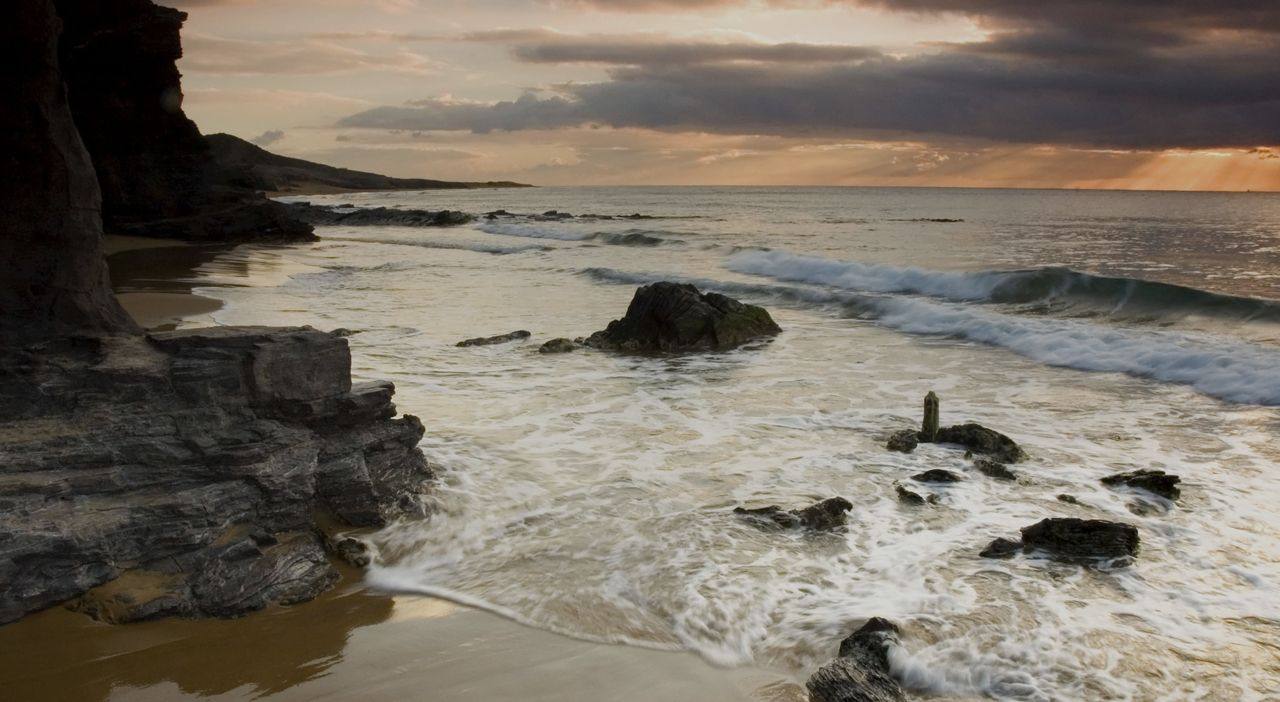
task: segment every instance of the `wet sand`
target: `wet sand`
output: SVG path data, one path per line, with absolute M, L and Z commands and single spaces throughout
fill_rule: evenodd
M 662 651 L 582 641 L 527 627 L 493 614 L 431 597 L 389 595 L 367 589 L 359 572 L 345 568 L 343 582 L 314 601 L 290 607 L 277 606 L 238 620 L 165 620 L 118 626 L 107 625 L 57 606 L 0 629 L 0 699 L 37 702 L 75 700 L 271 699 L 276 700 L 521 700 L 645 700 L 759 700 L 798 702 L 806 699 L 802 687 L 784 673 L 750 668 L 718 669 L 691 653 Z M 113 280 L 134 317 L 146 327 L 166 326 L 181 318 L 197 318 L 219 308 L 221 302 L 191 294 L 193 274 L 199 267 L 224 258 L 229 248 L 189 246 L 176 242 L 114 240 L 109 250 Z M 244 258 L 262 264 L 257 251 Z
M 805 700 L 801 687 L 770 671 L 714 668 L 692 654 L 583 642 L 525 627 L 493 615 L 434 598 L 389 596 L 369 591 L 349 572 L 344 582 L 315 601 L 291 607 L 277 607 L 237 620 L 168 620 L 117 626 L 105 625 L 59 607 L 47 610 L 0 629 L 0 680 L 4 681 L 4 699 L 36 702 L 74 700 L 272 699 L 277 700 L 645 700 Z

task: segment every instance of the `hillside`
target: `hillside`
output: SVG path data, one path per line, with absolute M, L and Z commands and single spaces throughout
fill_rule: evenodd
M 206 136 L 215 160 L 228 169 L 243 174 L 251 187 L 273 194 L 308 194 L 349 191 L 391 190 L 453 189 L 532 187 L 528 185 L 509 181 L 465 182 L 410 178 L 399 178 L 325 165 L 304 160 L 277 155 L 233 135 L 219 133 Z

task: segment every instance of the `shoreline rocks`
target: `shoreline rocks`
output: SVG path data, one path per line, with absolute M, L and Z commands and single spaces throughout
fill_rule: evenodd
M 480 337 L 468 339 L 461 341 L 456 344 L 457 347 L 469 347 L 493 345 L 508 343 L 514 341 L 527 339 L 531 337 L 531 332 L 524 330 L 518 330 L 505 334 L 486 337 Z
M 962 478 L 957 474 L 944 469 L 931 469 L 911 476 L 911 479 L 918 482 L 946 484 L 952 483 L 961 482 Z
M 1181 480 L 1179 476 L 1166 473 L 1160 470 L 1138 470 L 1129 472 L 1116 474 L 1102 478 L 1100 482 L 1110 487 L 1124 487 L 1143 490 L 1169 500 L 1176 500 L 1180 498 L 1180 491 L 1179 484 Z
M 779 334 L 781 330 L 766 310 L 760 307 L 742 303 L 717 293 L 702 293 L 692 285 L 667 282 L 658 282 L 638 288 L 623 318 L 610 322 L 606 329 L 588 336 L 582 343 L 595 348 L 633 353 L 664 352 L 722 351 L 732 349 L 754 340 Z
M 395 226 L 418 227 L 450 227 L 464 225 L 476 219 L 473 215 L 459 211 L 449 210 L 436 211 L 411 209 L 334 207 L 318 206 L 305 202 L 283 203 L 290 216 L 302 222 L 319 226 Z
M 966 448 L 969 453 L 989 456 L 996 464 L 1017 463 L 1028 456 L 1017 443 L 1007 436 L 976 423 L 968 423 L 940 428 L 940 401 L 935 392 L 929 391 L 924 398 L 921 430 L 902 429 L 891 434 L 886 444 L 888 450 L 910 454 L 922 443 L 958 444 Z
M 785 510 L 775 505 L 759 508 L 735 507 L 733 512 L 756 525 L 768 528 L 801 528 L 819 531 L 830 530 L 847 525 L 846 513 L 852 509 L 852 504 L 842 497 L 832 497 L 802 509 Z
M 840 643 L 838 656 L 815 672 L 805 683 L 812 702 L 906 702 L 906 695 L 890 670 L 888 652 L 891 647 L 900 645 L 898 627 L 884 618 L 874 617 Z
M 555 338 L 543 343 L 538 349 L 539 353 L 546 354 L 568 353 L 573 351 L 578 347 L 574 342 L 566 338 Z

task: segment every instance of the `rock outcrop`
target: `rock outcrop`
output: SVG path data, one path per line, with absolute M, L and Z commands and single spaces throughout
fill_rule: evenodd
M 821 501 L 803 509 L 785 510 L 775 505 L 759 508 L 735 507 L 734 513 L 747 519 L 756 525 L 771 528 L 802 528 L 814 530 L 831 530 L 845 525 L 847 521 L 846 513 L 852 509 L 852 504 L 840 496 Z
M 284 208 L 256 191 L 241 172 L 221 166 L 213 159 L 208 142 L 183 112 L 180 79 L 175 63 L 182 53 L 179 31 L 187 14 L 143 0 L 115 0 L 109 2 L 55 1 L 63 26 L 60 54 L 63 74 L 75 123 L 92 159 L 102 194 L 102 215 L 106 233 L 210 241 L 293 241 L 314 239 L 309 226 L 290 217 Z
M 1021 542 L 1000 538 L 988 545 L 980 555 L 985 557 L 1004 558 L 1012 556 L 1019 550 L 1026 552 L 1041 552 L 1058 561 L 1088 565 L 1106 561 L 1123 563 L 1136 556 L 1140 543 L 1139 533 L 1133 525 L 1102 520 L 1087 520 L 1075 518 L 1047 518 L 1035 524 L 1021 529 Z
M 905 702 L 906 696 L 897 680 L 891 675 L 888 654 L 891 647 L 899 645 L 897 625 L 875 616 L 841 643 L 838 656 L 814 673 L 806 682 L 811 702 Z
M 236 616 L 273 602 L 290 603 L 312 598 L 336 580 L 317 526 L 376 527 L 397 516 L 423 514 L 422 497 L 432 473 L 416 446 L 424 430 L 412 416 L 395 419 L 391 383 L 351 384 L 347 341 L 309 328 L 282 329 L 222 327 L 139 336 L 126 335 L 59 339 L 0 350 L 0 583 L 0 624 L 53 604 L 84 596 L 74 607 L 115 622 L 169 615 Z
M 582 342 L 586 345 L 603 349 L 627 352 L 679 352 L 728 350 L 754 340 L 779 334 L 781 330 L 764 308 L 740 302 L 716 293 L 702 293 L 693 285 L 668 282 L 659 282 L 638 288 L 623 319 L 610 322 L 605 330 L 596 332 Z
M 0 56 L 7 68 L 0 72 L 0 86 L 10 106 L 0 111 L 0 192 L 5 193 L 0 218 L 0 331 L 4 339 L 39 338 L 76 331 L 97 333 L 137 330 L 112 293 L 103 256 L 99 189 L 91 162 L 73 122 L 59 68 L 58 35 L 60 23 L 51 1 L 26 1 L 9 4 L 5 23 L 0 26 Z
M 1100 479 L 1103 484 L 1112 487 L 1125 487 L 1143 490 L 1170 500 L 1177 500 L 1180 496 L 1180 477 L 1160 470 L 1138 470 L 1109 476 Z
M 463 225 L 475 220 L 474 216 L 460 211 L 448 210 L 435 211 L 411 209 L 336 207 L 319 206 L 303 202 L 283 205 L 291 217 L 309 224 L 321 226 L 394 226 L 417 227 L 447 227 Z
M 1026 458 L 1026 454 L 1017 443 L 1005 435 L 973 422 L 939 429 L 935 442 L 959 444 L 974 453 L 988 456 L 1001 463 L 1016 463 Z

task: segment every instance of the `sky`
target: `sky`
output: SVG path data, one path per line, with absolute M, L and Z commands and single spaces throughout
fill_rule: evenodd
M 230 132 L 282 154 L 397 176 L 466 180 L 515 180 L 541 185 L 715 184 L 1106 188 L 1196 190 L 1280 190 L 1280 0 L 487 0 L 170 0 L 190 14 L 183 33 L 184 108 L 205 133 Z

